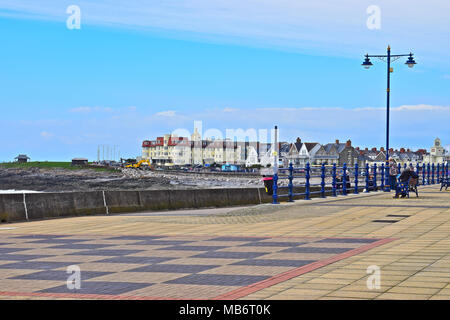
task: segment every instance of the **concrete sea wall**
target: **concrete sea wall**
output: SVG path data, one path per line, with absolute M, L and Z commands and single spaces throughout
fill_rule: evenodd
M 226 189 L 165 190 L 121 191 L 98 191 L 76 192 L 45 193 L 9 194 L 0 194 L 0 222 L 10 222 L 85 215 L 100 215 L 151 210 L 155 211 L 194 208 L 222 207 L 268 203 L 272 202 L 272 197 L 266 194 L 264 188 L 229 188 Z M 311 197 L 320 197 L 320 187 L 311 187 Z M 305 188 L 295 188 L 294 193 L 303 193 Z M 279 195 L 286 194 L 288 189 L 280 189 Z M 293 198 L 302 200 L 305 196 L 299 195 Z M 288 201 L 287 197 L 280 197 L 280 201 Z M 329 187 L 326 194 L 329 195 Z M 349 193 L 354 192 L 349 189 Z
M 263 188 L 237 188 L 235 189 L 208 189 L 186 190 L 155 190 L 133 191 L 100 191 L 78 192 L 44 193 L 10 194 L 0 194 L 0 222 L 7 222 L 21 221 L 73 216 L 108 214 L 143 211 L 148 210 L 168 210 L 190 208 L 202 208 L 257 204 L 271 202 L 271 197 L 267 195 Z

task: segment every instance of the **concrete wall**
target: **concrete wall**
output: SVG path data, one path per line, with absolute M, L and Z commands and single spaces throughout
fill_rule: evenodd
M 32 220 L 70 216 L 131 212 L 150 210 L 163 210 L 191 208 L 223 207 L 237 205 L 247 205 L 271 202 L 271 197 L 266 194 L 263 188 L 237 189 L 209 189 L 187 190 L 156 190 L 134 191 L 106 191 L 78 192 L 46 193 L 30 193 L 25 195 L 26 211 L 23 194 L 0 194 L 0 222 L 6 222 Z M 104 206 L 105 201 L 108 207 Z
M 0 194 L 0 222 L 5 222 L 23 220 L 25 219 L 25 210 L 23 200 L 23 194 Z
M 0 194 L 0 222 L 11 222 L 28 220 L 32 220 L 70 216 L 123 213 L 150 210 L 163 210 L 193 208 L 221 207 L 267 203 L 272 203 L 272 197 L 266 194 L 264 188 L 232 188 L 228 189 L 167 190 L 119 191 L 66 192 L 58 193 L 30 193 L 25 195 L 26 209 L 25 212 L 24 194 Z M 304 193 L 304 187 L 296 187 L 293 193 Z M 311 187 L 311 192 L 321 191 L 319 186 Z M 284 188 L 279 190 L 280 195 L 287 194 L 288 190 Z M 311 198 L 320 197 L 320 193 L 312 193 Z M 294 196 L 294 199 L 304 199 L 304 195 Z M 288 201 L 287 197 L 279 197 L 279 201 Z M 331 195 L 331 190 L 327 187 L 327 196 Z M 353 187 L 348 192 L 353 194 Z M 108 207 L 104 206 L 105 201 Z

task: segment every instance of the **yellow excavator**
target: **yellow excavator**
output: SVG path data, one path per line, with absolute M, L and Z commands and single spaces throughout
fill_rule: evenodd
M 143 159 L 136 163 L 132 164 L 125 165 L 126 168 L 135 168 L 140 169 L 144 168 L 147 169 L 151 169 L 151 164 L 149 160 Z

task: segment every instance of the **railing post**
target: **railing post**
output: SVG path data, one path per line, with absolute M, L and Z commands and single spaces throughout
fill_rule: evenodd
M 445 168 L 445 163 L 443 163 L 442 166 L 442 179 L 445 179 L 445 171 L 446 173 Z
M 422 165 L 422 185 L 425 185 L 426 175 L 426 167 L 424 162 Z
M 384 178 L 385 177 L 384 173 L 385 167 L 384 163 L 382 163 L 380 173 L 380 178 L 381 184 L 380 186 L 381 190 L 384 190 L 385 183 Z
M 321 197 L 324 198 L 325 198 L 325 164 L 322 163 L 321 172 Z
M 305 191 L 305 200 L 310 200 L 310 166 L 309 161 L 306 165 L 306 176 Z
M 430 185 L 430 163 L 428 163 L 427 166 L 427 185 Z
M 417 175 L 421 174 L 420 173 L 420 168 L 419 163 L 416 163 L 416 167 Z M 419 178 L 417 182 L 419 185 Z
M 291 161 L 289 164 L 289 182 L 288 186 L 289 198 L 288 202 L 294 202 L 293 197 L 293 165 Z
M 407 165 L 405 161 L 403 168 L 404 167 L 405 170 L 407 167 Z
M 374 172 L 373 179 L 373 183 L 374 191 L 378 191 L 377 182 L 377 165 L 375 162 L 373 168 Z
M 390 169 L 389 162 L 386 162 L 385 167 L 385 186 L 384 190 L 385 192 L 389 192 L 391 191 L 390 178 Z
M 401 171 L 401 165 L 402 164 L 398 163 L 398 172 L 400 175 Z
M 447 180 L 448 178 L 449 170 L 448 166 L 449 164 L 447 161 L 446 166 L 446 173 L 445 174 Z
M 431 184 L 435 184 L 435 165 L 436 164 L 432 163 L 431 168 L 432 168 L 431 173 L 432 177 L 431 180 Z
M 346 177 L 347 173 L 347 166 L 345 162 L 343 165 L 343 172 L 342 185 L 342 189 L 343 195 L 347 195 L 347 186 L 346 188 L 347 181 Z
M 273 204 L 279 204 L 278 199 L 277 190 L 278 188 L 277 183 L 278 179 L 278 175 L 276 172 L 273 177 Z
M 358 165 L 359 164 L 355 163 L 355 180 L 354 184 L 355 182 L 354 194 L 358 194 L 359 192 L 358 193 L 358 188 L 359 170 Z
M 366 190 L 367 193 L 370 192 L 369 189 L 369 165 L 370 164 L 366 163 L 365 174 Z
M 335 197 L 337 196 L 336 191 L 336 171 L 337 173 L 336 163 L 333 164 L 332 173 L 332 196 Z
M 436 183 L 438 183 L 438 185 L 441 181 L 440 176 L 440 165 L 438 162 L 437 166 L 436 175 Z

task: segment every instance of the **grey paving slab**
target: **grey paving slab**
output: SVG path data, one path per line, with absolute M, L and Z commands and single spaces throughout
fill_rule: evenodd
M 109 258 L 104 260 L 96 261 L 96 263 L 115 263 L 136 264 L 143 264 L 147 265 L 152 264 L 164 262 L 175 259 L 177 259 L 178 258 L 166 257 L 146 257 L 124 256 L 119 256 L 117 257 Z
M 260 241 L 256 242 L 252 242 L 243 244 L 240 246 L 253 246 L 272 247 L 293 247 L 303 245 L 307 243 L 308 242 L 275 242 L 277 241 L 269 242 L 263 241 Z
M 258 266 L 271 266 L 290 267 L 294 267 L 294 268 L 303 266 L 318 261 L 316 260 L 291 260 L 271 259 L 247 259 L 249 260 L 244 260 L 233 263 L 231 264 L 233 265 L 237 265 Z
M 68 253 L 68 255 L 78 255 L 99 256 L 120 256 L 134 254 L 142 251 L 144 250 L 135 250 L 117 249 L 111 250 L 105 249 L 101 249 L 97 250 L 93 249 L 92 250 L 80 251 L 76 252 Z
M 153 265 L 145 266 L 130 270 L 125 271 L 128 272 L 155 272 L 176 273 L 195 273 L 200 272 L 219 267 L 219 265 L 189 265 L 167 264 L 155 264 Z
M 177 245 L 185 244 L 194 242 L 195 241 L 181 240 L 160 240 L 156 239 L 154 240 L 150 240 L 140 241 L 132 244 L 135 245 L 146 245 L 150 246 L 153 245 L 155 246 L 166 245 L 170 246 Z
M 118 236 L 105 238 L 105 240 L 132 240 L 141 241 L 157 239 L 165 238 L 167 236 L 137 236 L 128 235 L 124 236 Z M 127 215 L 129 215 L 128 213 Z
M 40 259 L 50 257 L 50 255 L 44 255 L 26 254 L 1 254 L 0 256 L 0 260 L 7 261 L 23 261 L 36 259 Z
M 177 284 L 207 285 L 233 286 L 245 286 L 249 285 L 265 280 L 269 278 L 269 276 L 240 275 L 233 275 L 211 274 L 195 274 L 182 277 L 167 281 L 164 283 Z
M 42 270 L 51 269 L 55 269 L 65 267 L 72 265 L 77 264 L 77 262 L 53 262 L 31 261 L 21 261 L 19 262 L 15 262 L 13 263 L 0 265 L 0 269 L 30 269 L 35 270 L 44 269 Z
M 210 239 L 210 241 L 246 241 L 250 242 L 262 240 L 269 239 L 269 237 L 241 237 L 235 236 L 237 237 L 227 236 L 222 236 L 224 237 L 219 237 Z
M 192 258 L 212 258 L 231 259 L 249 259 L 268 254 L 266 253 L 268 252 L 236 252 L 216 251 L 212 251 L 210 252 L 206 252 L 196 255 L 192 256 Z
M 49 247 L 47 248 L 54 249 L 96 249 L 108 247 L 115 246 L 114 244 L 103 244 L 83 243 L 65 243 L 67 244 L 58 245 Z
M 76 243 L 89 241 L 93 241 L 93 239 L 77 239 L 69 238 L 71 239 L 57 238 L 50 238 L 46 239 L 42 239 L 35 241 L 29 242 L 27 242 L 31 244 L 36 243 L 40 243 L 59 244 L 63 244 Z
M 152 283 L 141 283 L 119 282 L 111 282 L 89 281 L 81 281 L 81 289 L 75 289 L 71 290 L 67 288 L 67 285 L 63 285 L 38 291 L 44 293 L 59 293 L 82 294 L 88 294 L 111 295 L 119 295 L 124 294 L 128 292 L 141 289 L 153 285 Z
M 178 245 L 176 246 L 160 248 L 155 249 L 158 250 L 185 250 L 190 251 L 188 250 L 195 251 L 212 251 L 222 249 L 227 247 L 225 246 L 202 246 Z
M 288 253 L 321 253 L 334 254 L 338 254 L 346 252 L 351 250 L 351 248 L 336 248 L 316 247 L 290 247 L 292 248 L 285 249 L 279 252 Z
M 380 240 L 378 239 L 359 239 L 341 238 L 327 238 L 315 242 L 320 243 L 372 243 Z
M 66 272 L 62 270 L 44 270 L 46 271 L 41 271 L 24 275 L 13 276 L 7 279 L 15 279 L 36 280 L 45 280 L 66 281 L 71 274 Z M 86 279 L 90 279 L 102 276 L 113 273 L 111 272 L 89 271 L 82 271 L 81 269 L 80 275 L 81 281 Z
M 19 239 L 46 239 L 63 238 L 68 236 L 66 235 L 50 235 L 42 234 L 39 234 L 35 235 L 21 235 L 17 236 L 13 235 L 12 237 Z
M 0 255 L 9 253 L 14 252 L 23 251 L 33 249 L 31 248 L 15 248 L 7 247 L 5 248 L 0 248 Z

